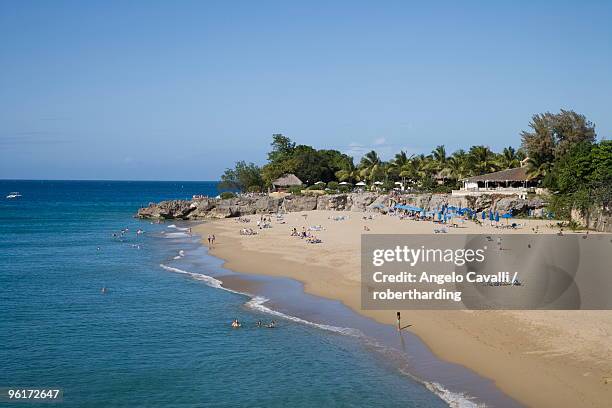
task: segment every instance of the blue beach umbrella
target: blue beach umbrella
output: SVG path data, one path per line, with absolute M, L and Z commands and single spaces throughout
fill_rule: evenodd
M 499 222 L 500 218 L 499 212 L 496 212 L 495 215 L 495 221 L 498 222 Z
M 508 221 L 511 217 L 512 219 L 512 214 L 510 213 L 506 213 L 502 215 L 502 218 L 505 218 L 508 224 Z
M 489 219 L 490 221 L 494 221 L 494 215 L 492 211 L 489 211 Z
M 486 214 L 484 210 L 482 212 L 482 220 L 484 221 L 486 218 Z

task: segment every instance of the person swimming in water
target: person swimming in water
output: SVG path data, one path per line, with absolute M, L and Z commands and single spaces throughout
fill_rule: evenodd
M 268 325 L 267 327 L 270 328 L 274 328 L 276 327 L 276 323 L 273 319 Z
M 259 320 L 256 322 L 256 326 L 258 327 L 262 327 L 262 322 L 263 321 Z
M 241 326 L 240 322 L 236 319 L 234 319 L 231 324 L 232 328 L 240 328 Z

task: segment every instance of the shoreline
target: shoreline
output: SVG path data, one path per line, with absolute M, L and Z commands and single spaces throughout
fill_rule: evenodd
M 303 289 L 303 284 L 293 279 L 279 276 L 251 275 L 235 272 L 214 277 L 222 282 L 222 288 L 252 297 L 246 304 L 252 309 L 343 335 L 348 335 L 362 341 L 364 346 L 393 366 L 402 375 L 426 388 L 451 407 L 460 406 L 471 407 L 486 406 L 521 407 L 522 405 L 498 389 L 493 382 L 480 376 L 465 367 L 450 363 L 437 358 L 427 346 L 413 333 L 403 332 L 399 336 L 394 327 L 377 322 L 350 309 L 340 302 L 306 293 Z M 284 294 L 278 299 L 280 290 Z M 222 268 L 227 270 L 224 263 Z
M 421 339 L 437 358 L 469 368 L 484 378 L 493 380 L 497 388 L 523 404 L 530 406 L 556 407 L 565 405 L 603 407 L 612 397 L 612 388 L 601 380 L 612 371 L 610 348 L 596 351 L 598 363 L 572 356 L 571 351 L 555 349 L 551 343 L 547 349 L 545 336 L 537 332 L 553 321 L 546 334 L 554 337 L 557 324 L 573 314 L 571 321 L 605 320 L 603 337 L 612 325 L 610 312 L 558 311 L 551 312 L 447 311 L 405 311 L 413 327 L 408 329 Z M 355 264 L 351 257 L 353 248 L 336 244 L 331 233 L 321 232 L 325 242 L 335 247 L 334 256 L 329 256 L 329 251 L 315 245 L 307 245 L 287 237 L 290 227 L 303 225 L 306 219 L 303 215 L 307 213 L 308 221 L 323 222 L 328 213 L 324 211 L 312 211 L 305 213 L 286 214 L 287 224 L 278 224 L 256 236 L 240 236 L 237 231 L 244 226 L 230 219 L 201 224 L 193 229 L 202 236 L 215 233 L 218 241 L 209 253 L 225 261 L 224 268 L 248 275 L 262 275 L 292 278 L 302 283 L 304 292 L 328 299 L 339 300 L 351 310 L 385 325 L 395 325 L 394 313 L 387 311 L 361 311 L 359 279 L 350 273 Z M 342 241 L 360 234 L 363 220 L 341 228 L 329 227 L 345 230 L 339 235 Z M 362 213 L 348 213 L 355 221 Z M 570 341 L 581 341 L 577 335 Z M 418 229 L 426 224 L 421 222 Z
M 405 331 L 399 334 L 394 327 L 373 320 L 357 313 L 338 301 L 306 293 L 302 283 L 294 279 L 278 276 L 245 274 L 227 269 L 223 259 L 211 254 L 207 247 L 201 243 L 199 235 L 194 235 L 200 248 L 188 250 L 187 258 L 180 257 L 177 266 L 176 258 L 159 266 L 166 271 L 188 276 L 211 287 L 227 291 L 247 298 L 243 305 L 254 312 L 265 314 L 266 318 L 286 320 L 353 339 L 391 369 L 406 380 L 431 392 L 446 405 L 453 407 L 466 407 L 499 406 L 511 408 L 518 408 L 523 406 L 499 390 L 492 381 L 481 377 L 467 368 L 438 359 L 427 346 L 415 334 Z

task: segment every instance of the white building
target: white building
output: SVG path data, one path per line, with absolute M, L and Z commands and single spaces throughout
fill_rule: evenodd
M 529 178 L 527 174 L 527 167 L 523 166 L 482 175 L 470 177 L 460 180 L 464 184 L 460 190 L 453 190 L 452 194 L 455 196 L 476 196 L 486 194 L 513 195 L 518 195 L 525 198 L 529 192 L 535 192 L 538 182 Z

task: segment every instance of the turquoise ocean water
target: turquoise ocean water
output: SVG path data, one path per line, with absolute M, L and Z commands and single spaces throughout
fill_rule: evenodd
M 185 225 L 153 224 L 132 218 L 137 208 L 151 201 L 190 197 L 194 194 L 217 195 L 216 183 L 168 182 L 0 181 L 0 314 L 0 387 L 60 387 L 64 389 L 63 407 L 316 407 L 436 407 L 447 406 L 437 395 L 399 371 L 396 365 L 371 352 L 359 338 L 274 316 L 247 305 L 248 297 L 215 288 L 210 282 L 179 271 L 207 274 L 207 268 L 220 268 L 183 229 Z M 280 323 L 275 330 L 254 328 L 254 321 L 275 319 Z M 246 323 L 242 330 L 231 330 L 228 323 L 235 317 Z M 24 196 L 17 200 L 3 199 L 10 191 L 19 191 Z M 130 229 L 123 238 L 111 235 L 125 228 Z M 108 294 L 101 294 L 101 287 L 108 287 Z M 140 227 L 145 233 L 135 234 Z

